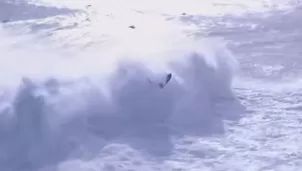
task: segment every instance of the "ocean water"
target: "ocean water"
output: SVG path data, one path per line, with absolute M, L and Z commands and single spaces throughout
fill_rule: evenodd
M 295 171 L 302 167 L 300 148 L 302 140 L 299 135 L 301 131 L 301 80 L 300 47 L 302 34 L 300 30 L 301 10 L 299 1 L 280 0 L 230 1 L 213 0 L 205 2 L 194 0 L 173 2 L 169 0 L 159 1 L 118 1 L 92 0 L 88 1 L 52 0 L 12 1 L 0 1 L 0 53 L 0 170 L 7 171 L 152 171 L 201 171 Z M 164 82 L 169 72 L 173 76 L 163 89 L 158 85 Z

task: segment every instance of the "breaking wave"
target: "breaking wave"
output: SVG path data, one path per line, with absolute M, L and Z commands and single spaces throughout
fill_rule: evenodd
M 236 101 L 232 89 L 232 78 L 239 64 L 221 39 L 203 39 L 185 35 L 176 28 L 164 30 L 167 26 L 162 22 L 155 35 L 145 35 L 146 31 L 127 32 L 111 36 L 109 43 L 97 43 L 88 50 L 79 49 L 74 52 L 66 51 L 38 37 L 27 34 L 20 34 L 12 33 L 9 28 L 0 28 L 0 70 L 1 74 L 0 83 L 0 169 L 8 171 L 39 170 L 47 169 L 54 170 L 68 170 L 65 162 L 77 159 L 89 160 L 101 156 L 105 146 L 114 143 L 126 144 L 134 148 L 157 156 L 169 155 L 173 149 L 172 137 L 191 135 L 208 135 L 223 131 L 223 120 L 230 115 L 234 115 L 235 111 L 219 113 L 216 104 L 228 101 Z M 155 84 L 151 84 L 148 80 L 157 83 L 161 82 L 167 73 L 172 73 L 172 80 L 162 89 Z

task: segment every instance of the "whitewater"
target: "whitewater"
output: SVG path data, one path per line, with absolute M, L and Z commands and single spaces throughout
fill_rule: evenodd
M 256 0 L 252 1 L 234 0 L 228 1 L 212 0 L 204 2 L 200 0 L 175 1 L 101 0 L 73 1 L 66 0 L 2 0 L 0 6 L 0 171 L 205 171 L 299 171 L 302 166 L 301 109 L 301 37 L 301 7 L 299 1 L 283 0 Z M 158 86 L 170 72 L 173 77 L 163 89 Z

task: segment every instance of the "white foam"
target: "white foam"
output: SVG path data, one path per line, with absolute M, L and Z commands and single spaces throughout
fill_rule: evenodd
M 7 97 L 0 114 L 11 124 L 6 124 L 0 129 L 5 141 L 1 141 L 0 156 L 14 162 L 2 162 L 4 170 L 9 167 L 15 169 L 29 163 L 29 168 L 64 165 L 64 170 L 72 169 L 68 164 L 68 156 L 77 157 L 98 155 L 104 144 L 109 143 L 113 138 L 135 147 L 141 140 L 146 149 L 156 153 L 171 153 L 171 136 L 178 133 L 184 134 L 199 133 L 211 134 L 223 126 L 219 117 L 215 113 L 214 105 L 219 98 L 232 98 L 233 94 L 231 86 L 233 74 L 238 66 L 237 61 L 228 50 L 221 39 L 197 39 L 186 34 L 181 24 L 175 21 L 168 22 L 157 15 L 137 16 L 116 19 L 94 20 L 91 25 L 74 29 L 57 31 L 53 37 L 55 44 L 35 36 L 29 35 L 15 35 L 6 29 L 0 28 L 0 74 L 0 83 Z M 164 89 L 148 82 L 148 78 L 159 78 L 170 72 L 174 75 L 171 80 Z M 76 37 L 75 51 L 63 51 L 60 39 L 71 40 Z M 94 43 L 88 49 L 80 46 L 87 43 L 81 41 L 83 37 L 91 39 L 88 43 Z M 138 23 L 136 29 L 127 28 L 129 19 Z M 87 31 L 91 34 L 83 36 Z M 106 18 L 100 14 L 99 18 Z

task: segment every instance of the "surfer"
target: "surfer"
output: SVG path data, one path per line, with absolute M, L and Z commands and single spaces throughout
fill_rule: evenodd
M 166 81 L 158 83 L 158 85 L 161 89 L 165 87 L 171 79 L 172 77 L 172 73 L 170 73 L 166 75 L 165 80 Z M 154 84 L 149 78 L 148 81 L 152 84 Z
M 159 86 L 160 88 L 164 88 L 171 79 L 172 78 L 172 74 L 171 73 L 167 74 L 167 75 L 164 83 L 159 83 Z

